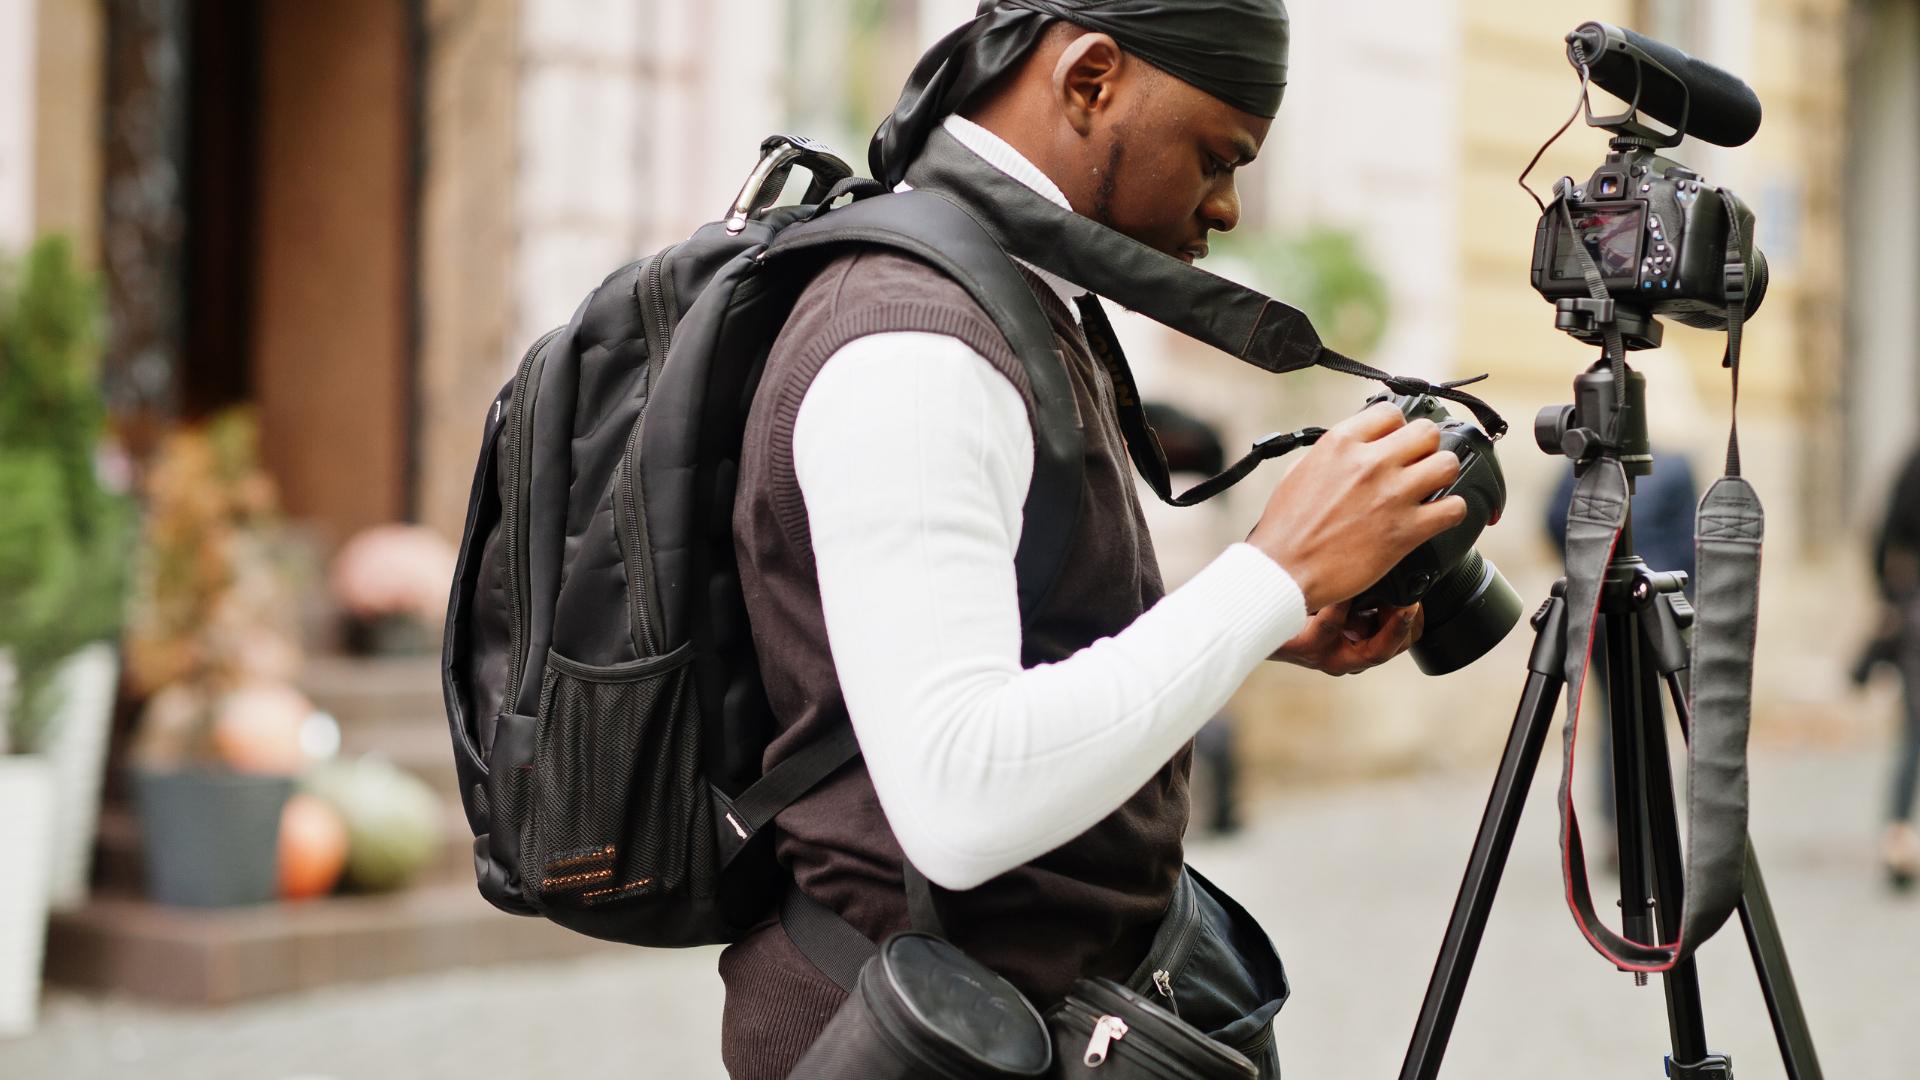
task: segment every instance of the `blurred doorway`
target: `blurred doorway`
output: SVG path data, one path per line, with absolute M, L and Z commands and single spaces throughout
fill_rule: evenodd
M 259 411 L 263 453 L 289 512 L 334 542 L 365 526 L 406 516 L 410 507 L 414 292 L 415 4 L 380 0 L 334 0 L 326 5 L 284 0 L 200 0 L 189 7 L 184 315 L 177 387 L 180 410 L 189 417 L 245 401 Z

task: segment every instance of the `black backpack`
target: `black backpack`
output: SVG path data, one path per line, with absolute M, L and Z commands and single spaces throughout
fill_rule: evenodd
M 495 906 L 609 940 L 669 947 L 729 942 L 774 912 L 831 926 L 796 938 L 809 953 L 872 949 L 848 926 L 788 888 L 764 828 L 775 814 L 859 753 L 849 725 L 762 775 L 762 755 L 775 730 L 748 627 L 730 526 L 744 425 L 769 350 L 800 291 L 827 259 L 853 245 L 884 245 L 947 273 L 988 313 L 1025 365 L 1033 387 L 1037 456 L 1017 565 L 1023 614 L 1031 612 L 1065 553 L 1081 484 L 1081 441 L 1066 377 L 1045 316 L 1015 265 L 968 214 L 931 192 L 886 193 L 807 140 L 775 137 L 762 144 L 762 157 L 726 220 L 614 273 L 582 303 L 569 323 L 536 341 L 488 411 L 448 613 L 442 662 L 445 701 L 480 891 Z M 814 174 L 802 205 L 769 208 L 796 163 Z

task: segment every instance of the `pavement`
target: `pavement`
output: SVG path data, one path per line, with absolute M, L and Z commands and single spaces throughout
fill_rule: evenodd
M 38 1033 L 0 1046 L 0 1076 L 12 1080 L 329 1080 L 508 1077 L 722 1078 L 717 1049 L 721 991 L 712 950 L 666 952 L 611 950 L 604 956 L 543 965 L 480 969 L 328 990 L 215 1009 L 164 1008 L 125 999 L 49 991 Z M 1486 770 L 1278 794 L 1260 801 L 1247 828 L 1231 838 L 1194 844 L 1190 860 L 1260 916 L 1287 962 L 1295 991 L 1276 1028 L 1289 1079 L 1396 1077 L 1492 775 Z M 1847 1080 L 1915 1080 L 1920 1067 L 1920 895 L 1895 896 L 1880 878 L 1874 854 L 1887 768 L 1878 755 L 1858 750 L 1756 752 L 1752 832 L 1826 1075 Z M 1454 1078 L 1661 1078 L 1667 1035 L 1660 983 L 1639 989 L 1590 950 L 1565 911 L 1554 844 L 1552 780 L 1537 779 L 1440 1076 Z M 1739 1080 L 1785 1076 L 1742 936 L 1730 927 L 1699 953 L 1706 1028 L 1713 1049 L 1731 1054 Z M 1596 873 L 1597 898 L 1615 886 Z

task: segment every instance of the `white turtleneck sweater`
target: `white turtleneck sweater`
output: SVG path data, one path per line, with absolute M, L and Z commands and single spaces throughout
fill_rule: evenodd
M 847 343 L 828 360 L 803 399 L 793 436 L 797 478 L 805 498 L 828 636 L 840 685 L 879 800 L 906 855 L 930 880 L 951 889 L 968 889 L 1066 843 L 1119 807 L 1193 737 L 1255 667 L 1305 625 L 1304 599 L 1291 576 L 1258 548 L 1236 543 L 1121 632 L 1058 662 L 1024 670 L 1014 562 L 1033 465 L 1032 431 L 1020 393 L 986 359 L 954 337 L 897 331 Z M 961 117 L 949 117 L 945 128 L 979 156 L 1062 206 L 1069 204 L 1056 185 L 1005 141 Z M 1086 291 L 1037 270 L 1068 301 Z

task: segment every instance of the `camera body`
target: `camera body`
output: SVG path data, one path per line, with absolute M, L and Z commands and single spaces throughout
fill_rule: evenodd
M 1561 192 L 1578 238 L 1569 234 L 1558 205 L 1550 206 L 1537 225 L 1532 266 L 1533 287 L 1548 300 L 1591 298 L 1578 245 L 1583 244 L 1614 301 L 1704 329 L 1725 329 L 1730 307 L 1745 299 L 1748 313 L 1758 310 L 1768 279 L 1765 258 L 1753 243 L 1753 213 L 1741 200 L 1712 186 L 1692 170 L 1642 147 L 1618 144 L 1583 186 L 1562 179 Z M 1741 224 L 1741 249 L 1729 270 L 1729 202 Z
M 1461 468 L 1455 481 L 1428 501 L 1458 494 L 1467 504 L 1466 520 L 1420 545 L 1377 582 L 1351 601 L 1354 611 L 1424 604 L 1426 613 L 1425 632 L 1411 650 L 1417 665 L 1427 674 L 1446 674 L 1484 655 L 1510 631 L 1522 614 L 1519 597 L 1499 571 L 1473 548 L 1484 529 L 1499 519 L 1506 503 L 1506 487 L 1490 436 L 1473 422 L 1452 417 L 1434 396 L 1379 394 L 1367 402 L 1391 401 L 1408 420 L 1429 419 L 1440 429 L 1441 450 L 1457 455 Z

